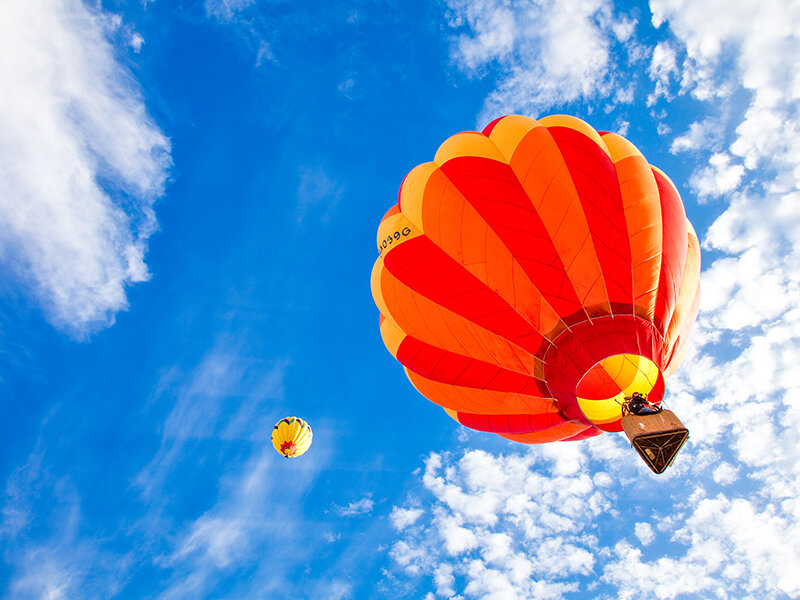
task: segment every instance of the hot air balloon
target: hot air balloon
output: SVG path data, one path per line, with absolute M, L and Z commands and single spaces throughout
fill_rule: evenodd
M 286 458 L 295 458 L 300 456 L 308 450 L 312 442 L 313 434 L 311 429 L 307 422 L 294 416 L 281 419 L 273 428 L 271 439 L 273 445 L 277 452 L 281 454 Z
M 596 131 L 579 118 L 558 115 L 535 119 L 514 115 L 497 118 L 481 132 L 461 132 L 443 142 L 432 161 L 417 166 L 403 179 L 397 204 L 386 213 L 378 228 L 378 254 L 371 280 L 384 345 L 403 366 L 413 386 L 464 426 L 528 444 L 579 440 L 623 429 L 622 405 L 636 394 L 658 410 L 665 391 L 665 381 L 681 363 L 699 304 L 700 251 L 698 241 L 674 183 L 660 170 L 650 165 L 633 143 L 616 134 Z M 664 410 L 655 433 L 684 432 L 671 439 L 673 454 L 660 457 L 659 469 L 667 468 L 688 433 L 676 416 Z M 641 417 L 635 426 L 650 433 L 654 422 Z

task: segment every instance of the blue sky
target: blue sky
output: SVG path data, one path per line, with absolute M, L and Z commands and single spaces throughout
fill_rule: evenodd
M 784 0 L 655 0 L 632 3 L 599 0 L 376 2 L 10 0 L 0 3 L 0 596 L 6 598 L 447 598 L 791 598 L 800 596 L 800 390 L 796 376 L 800 351 L 800 10 Z M 668 384 L 668 401 L 693 434 L 671 470 L 654 477 L 614 433 L 577 443 L 527 447 L 461 428 L 414 390 L 381 342 L 369 286 L 377 225 L 409 169 L 428 160 L 446 137 L 510 113 L 540 116 L 562 112 L 577 115 L 598 129 L 622 133 L 675 180 L 703 246 L 703 302 L 687 360 Z M 285 462 L 267 440 L 273 423 L 287 414 L 301 416 L 314 427 L 314 445 L 301 459 Z

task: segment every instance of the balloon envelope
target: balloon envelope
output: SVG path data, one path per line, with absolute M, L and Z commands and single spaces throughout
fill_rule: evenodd
M 536 120 L 520 116 L 500 117 L 480 132 L 462 132 L 444 142 L 431 162 L 417 166 L 404 179 L 397 204 L 385 214 L 378 229 L 378 256 L 372 274 L 372 293 L 380 312 L 380 329 L 385 345 L 403 366 L 414 387 L 462 425 L 528 443 L 583 439 L 607 431 L 621 431 L 621 401 L 635 391 L 647 395 L 651 402 L 660 403 L 666 379 L 681 361 L 699 305 L 700 246 L 675 186 L 665 174 L 649 164 L 634 145 L 617 134 L 598 132 L 577 118 L 559 115 Z
M 313 433 L 308 423 L 301 419 L 296 417 L 287 417 L 282 419 L 274 426 L 271 437 L 273 445 L 277 452 L 288 458 L 294 458 L 298 457 L 306 452 L 312 443 Z

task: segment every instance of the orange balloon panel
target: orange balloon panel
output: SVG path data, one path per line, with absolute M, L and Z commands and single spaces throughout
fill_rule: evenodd
M 381 313 L 381 333 L 388 350 L 402 363 L 414 387 L 463 425 L 525 443 L 584 439 L 605 431 L 620 431 L 621 399 L 634 392 L 648 394 L 650 401 L 659 402 L 664 394 L 664 378 L 678 366 L 697 312 L 699 293 L 699 245 L 676 188 L 665 174 L 650 165 L 634 145 L 616 134 L 598 132 L 577 118 L 558 115 L 536 120 L 520 116 L 500 117 L 480 132 L 464 132 L 445 140 L 431 162 L 417 166 L 404 179 L 397 204 L 386 213 L 378 229 L 378 257 L 372 273 L 372 294 Z

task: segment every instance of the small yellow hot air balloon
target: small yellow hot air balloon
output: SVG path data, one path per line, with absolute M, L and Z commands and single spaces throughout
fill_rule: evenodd
M 286 458 L 294 458 L 298 457 L 306 452 L 312 443 L 313 434 L 311 428 L 306 421 L 293 416 L 281 419 L 274 427 L 272 433 L 272 443 L 277 452 L 281 454 Z

